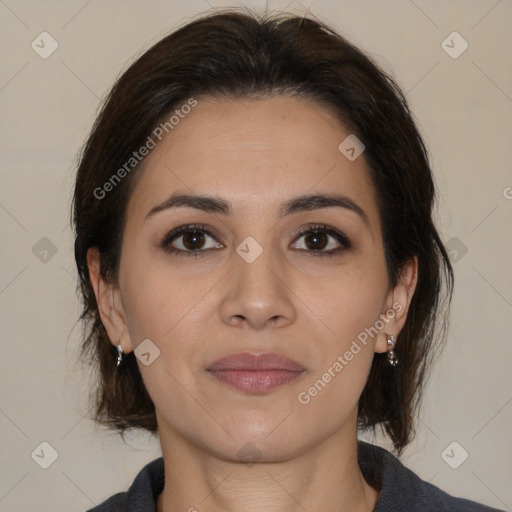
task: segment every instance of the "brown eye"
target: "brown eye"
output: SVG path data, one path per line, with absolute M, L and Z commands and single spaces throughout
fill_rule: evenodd
M 201 248 L 204 243 L 205 239 L 204 233 L 193 231 L 195 232 L 188 232 L 182 235 L 182 245 L 188 250 L 196 250 Z
M 316 256 L 332 256 L 353 246 L 347 236 L 340 232 L 324 225 L 316 225 L 314 226 L 310 226 L 299 234 L 297 239 L 303 238 L 304 242 L 304 247 L 298 247 L 299 249 L 311 253 Z M 293 244 L 297 249 L 297 241 Z
M 210 247 L 204 247 L 208 239 L 216 240 L 214 236 L 206 229 L 197 225 L 189 225 L 177 228 L 165 236 L 160 245 L 167 252 L 179 255 L 193 256 L 197 256 L 205 254 L 211 249 L 224 247 L 219 243 L 210 243 Z M 298 249 L 303 252 L 309 253 L 315 256 L 333 256 L 352 247 L 351 243 L 347 236 L 336 230 L 324 225 L 310 226 L 298 235 L 297 240 L 304 239 L 303 247 L 297 247 L 297 242 L 293 243 L 293 248 Z
M 315 231 L 317 232 L 310 232 L 305 234 L 304 237 L 305 244 L 309 250 L 323 250 L 328 244 L 328 235 L 324 232 Z
M 210 244 L 210 247 L 204 247 L 208 238 L 215 240 L 215 237 L 207 230 L 199 226 L 183 226 L 168 233 L 159 245 L 168 252 L 180 255 L 193 256 L 197 256 L 208 251 L 206 249 L 219 248 L 223 246 L 219 243 Z

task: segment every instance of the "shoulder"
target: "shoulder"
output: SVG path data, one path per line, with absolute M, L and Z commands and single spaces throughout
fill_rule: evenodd
M 359 440 L 358 447 L 358 458 L 362 473 L 368 481 L 380 488 L 380 493 L 374 512 L 503 512 L 497 509 L 463 498 L 452 496 L 434 485 L 421 479 L 413 472 L 402 464 L 400 460 L 391 453 L 380 447 L 364 442 Z
M 92 508 L 87 510 L 86 512 L 122 512 L 127 510 L 127 503 L 128 505 L 127 496 L 127 492 L 121 492 L 112 496 L 98 505 Z
M 129 509 L 132 512 L 156 512 L 156 500 L 158 496 L 162 491 L 164 486 L 164 461 L 162 456 L 152 461 L 142 468 L 127 491 L 117 493 L 93 508 L 87 510 L 87 512 L 124 512 Z

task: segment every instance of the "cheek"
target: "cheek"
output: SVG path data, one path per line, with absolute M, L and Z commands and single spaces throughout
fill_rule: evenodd
M 347 356 L 347 351 L 342 352 L 334 357 L 329 358 L 329 364 L 310 379 L 298 392 L 295 417 L 300 419 L 301 430 L 312 433 L 321 438 L 325 438 L 337 431 L 343 425 L 357 422 L 357 410 L 358 402 L 366 382 L 373 357 L 373 352 L 369 346 L 363 346 L 357 349 L 357 354 L 349 350 L 351 360 Z
M 153 339 L 161 344 L 163 340 L 172 338 L 175 332 L 180 326 L 182 319 L 190 315 L 190 310 L 199 299 L 201 295 L 201 286 L 192 286 L 191 280 L 182 280 L 176 272 L 160 266 L 151 261 L 140 262 L 127 258 L 122 274 L 123 278 L 122 283 L 123 302 L 129 333 L 134 347 L 145 338 Z
M 135 350 L 142 341 L 148 339 L 154 343 L 157 355 L 149 365 L 145 365 L 142 358 L 137 358 L 137 363 L 145 386 L 157 409 L 166 412 L 176 423 L 184 422 L 180 427 L 186 430 L 186 418 L 200 417 L 201 412 L 187 392 L 194 389 L 195 376 L 190 367 L 197 352 L 196 336 L 193 319 L 195 313 L 194 306 L 205 292 L 199 287 L 193 287 L 189 281 L 180 280 L 173 272 L 164 272 L 156 264 L 139 265 L 127 264 L 124 271 L 123 291 L 126 321 L 132 345 Z M 174 411 L 180 411 L 179 416 L 174 415 Z
M 361 333 L 375 325 L 384 305 L 387 289 L 387 278 L 384 267 L 376 257 L 373 261 L 343 266 L 331 274 L 327 280 L 317 281 L 317 286 L 312 287 L 310 281 L 304 280 L 300 289 L 295 288 L 297 295 L 304 297 L 313 318 L 320 320 L 325 334 L 321 339 L 321 343 L 331 351 L 340 351 Z
M 375 335 L 382 322 L 379 321 L 386 292 L 387 279 L 379 265 L 364 268 L 353 266 L 338 274 L 331 282 L 329 286 L 310 296 L 316 303 L 311 309 L 320 312 L 318 316 L 323 326 L 319 327 L 324 334 L 315 338 L 315 351 L 321 355 L 311 377 L 302 388 L 303 395 L 298 397 L 298 402 L 312 410 L 317 409 L 319 414 L 328 415 L 333 421 L 345 412 L 355 407 L 363 390 L 372 364 L 376 339 Z M 335 408 L 328 413 L 329 404 L 335 404 Z
M 143 340 L 149 339 L 156 347 L 155 351 L 158 355 L 150 365 L 141 364 L 142 359 L 138 361 L 140 371 L 147 388 L 154 401 L 158 402 L 160 398 L 172 401 L 183 394 L 183 389 L 192 389 L 194 382 L 194 374 L 189 370 L 195 363 L 201 348 L 197 342 L 204 324 L 199 316 L 202 312 L 201 299 L 213 285 L 206 278 L 193 281 L 184 278 L 177 272 L 148 259 L 131 259 L 127 256 L 122 269 L 122 283 L 123 303 L 129 335 L 134 351 Z
M 303 384 L 296 398 L 302 409 L 299 413 L 304 419 L 306 428 L 314 428 L 315 418 L 321 418 L 323 433 L 329 433 L 334 431 L 356 413 L 358 401 L 366 383 L 375 353 L 375 326 L 380 317 L 385 282 L 373 281 L 367 277 L 354 272 L 350 279 L 346 278 L 331 292 L 331 301 L 324 301 L 322 321 L 328 328 L 321 337 L 316 338 L 315 345 L 316 352 L 321 355 L 318 363 L 308 379 Z

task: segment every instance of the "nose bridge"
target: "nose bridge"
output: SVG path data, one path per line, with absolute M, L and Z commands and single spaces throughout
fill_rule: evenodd
M 236 280 L 234 284 L 236 293 L 240 300 L 243 296 L 247 307 L 251 302 L 255 305 L 259 302 L 261 303 L 260 307 L 264 306 L 264 301 L 268 301 L 271 296 L 275 296 L 279 294 L 279 284 L 275 275 L 276 269 L 279 265 L 277 255 L 270 246 L 268 242 L 268 236 L 266 246 L 262 246 L 252 237 L 248 237 L 236 248 L 236 256 L 234 256 Z
M 283 324 L 293 320 L 294 314 L 294 309 L 290 300 L 289 291 L 284 282 L 285 275 L 278 249 L 273 249 L 270 245 L 271 236 L 265 236 L 265 242 L 262 246 L 255 238 L 248 236 L 237 246 L 232 256 L 233 262 L 233 269 L 230 273 L 229 284 L 229 290 L 220 309 L 225 322 L 232 324 L 236 322 L 244 321 L 254 328 L 262 328 L 268 322 Z
M 275 274 L 276 270 L 279 265 L 279 259 L 275 249 L 271 247 L 267 237 L 264 247 L 254 238 L 249 236 L 240 243 L 236 249 L 236 255 L 233 257 L 235 265 L 234 271 L 237 275 L 236 283 L 245 286 L 249 286 L 259 288 L 262 292 L 269 287 L 272 288 L 276 286 L 275 282 L 276 278 Z M 274 268 L 274 271 L 270 270 Z

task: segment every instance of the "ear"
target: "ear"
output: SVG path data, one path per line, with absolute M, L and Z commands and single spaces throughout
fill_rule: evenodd
M 126 317 L 121 298 L 118 286 L 113 283 L 109 283 L 101 276 L 100 269 L 100 250 L 96 247 L 90 247 L 87 252 L 87 262 L 91 284 L 93 288 L 96 299 L 101 320 L 106 330 L 112 344 L 117 347 L 118 343 L 121 343 L 124 353 L 129 353 L 133 350 L 127 326 Z
M 417 284 L 418 272 L 418 261 L 416 255 L 403 266 L 397 285 L 390 290 L 386 299 L 384 309 L 380 315 L 381 323 L 385 324 L 379 331 L 375 347 L 375 352 L 383 353 L 390 350 L 387 343 L 386 334 L 394 335 L 395 342 L 406 321 L 409 308 Z

